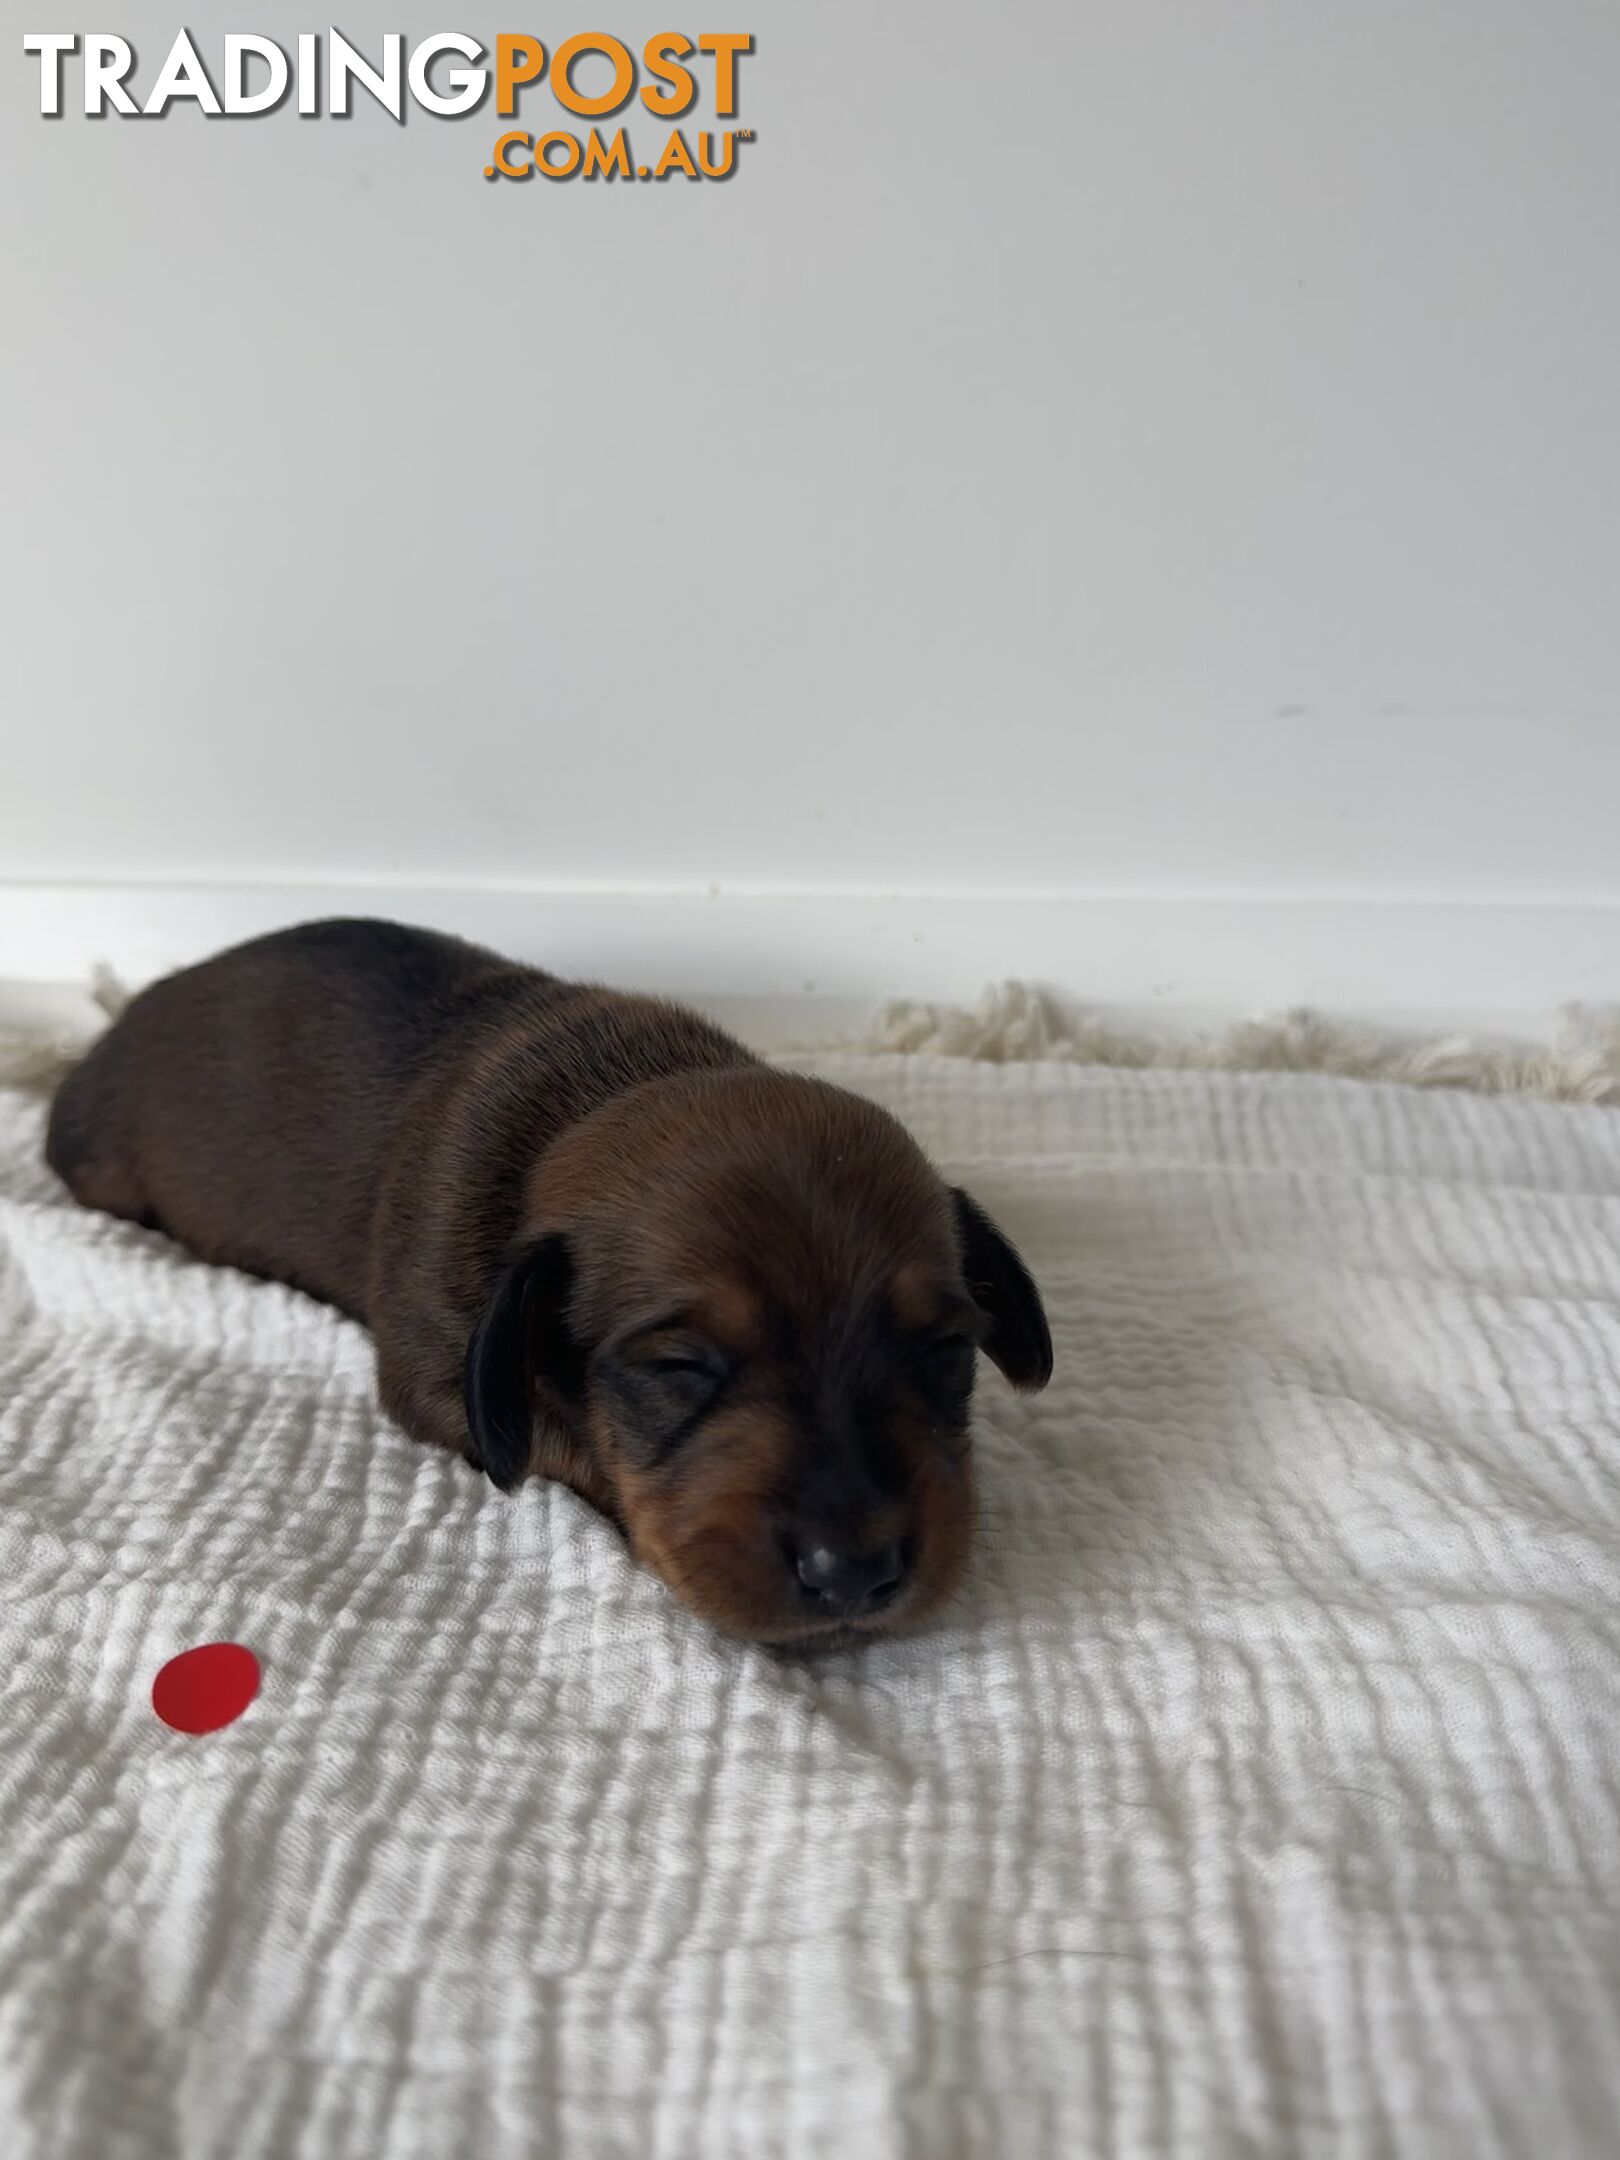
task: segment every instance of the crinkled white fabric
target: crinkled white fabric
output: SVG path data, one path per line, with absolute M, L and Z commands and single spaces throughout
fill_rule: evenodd
M 983 1531 L 970 1588 L 931 1634 L 812 1664 L 724 1643 L 683 1612 L 575 1499 L 538 1486 L 511 1500 L 393 1432 L 377 1412 L 365 1334 L 297 1294 L 192 1263 L 167 1243 L 72 1208 L 38 1161 L 39 1103 L 0 1095 L 0 2147 L 10 2160 L 507 2160 L 790 2160 L 1119 2155 L 1609 2156 L 1620 2139 L 1620 1132 L 1613 1112 L 1308 1078 L 825 1057 L 802 1062 L 888 1101 L 1021 1241 L 1049 1296 L 1058 1373 L 1039 1400 L 982 1386 Z M 264 1687 L 245 1718 L 205 1739 L 166 1731 L 148 1705 L 153 1672 L 173 1652 L 227 1637 L 260 1654 Z

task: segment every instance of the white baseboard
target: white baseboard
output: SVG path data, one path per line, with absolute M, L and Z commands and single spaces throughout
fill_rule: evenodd
M 1382 1022 L 1540 1033 L 1560 1004 L 1620 1001 L 1620 904 L 1074 893 L 1011 895 L 608 891 L 417 886 L 0 883 L 0 976 L 34 982 L 81 982 L 102 961 L 133 985 L 244 937 L 331 913 L 384 915 L 452 930 L 560 971 L 695 1000 L 715 1008 L 787 1001 L 825 1019 L 900 996 L 968 1003 L 989 983 L 1016 977 L 1105 1010 L 1203 1020 L 1301 1005 Z

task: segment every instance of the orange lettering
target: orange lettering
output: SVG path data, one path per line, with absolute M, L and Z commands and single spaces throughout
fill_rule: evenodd
M 693 51 L 692 40 L 681 33 L 666 32 L 649 39 L 643 50 L 643 64 L 648 74 L 671 88 L 661 91 L 645 86 L 641 91 L 641 100 L 648 110 L 662 116 L 673 117 L 687 110 L 697 93 L 693 72 L 667 57 L 672 54 L 682 59 Z
M 555 53 L 551 77 L 553 94 L 568 110 L 582 116 L 597 116 L 613 112 L 629 98 L 635 84 L 635 64 L 628 50 L 618 39 L 602 34 L 582 33 L 568 39 Z M 569 72 L 574 60 L 586 52 L 599 52 L 609 59 L 615 70 L 614 83 L 608 91 L 596 97 L 586 97 L 573 88 Z
M 714 54 L 716 59 L 716 117 L 732 117 L 736 111 L 736 58 L 752 49 L 752 35 L 732 33 L 709 33 L 699 35 L 698 46 L 701 51 Z
M 546 59 L 545 48 L 539 40 L 527 36 L 502 34 L 496 40 L 497 111 L 501 117 L 512 117 L 516 110 L 516 92 L 518 87 L 536 79 L 544 68 Z
M 661 178 L 675 165 L 689 178 L 695 180 L 698 176 L 679 129 L 672 132 L 663 154 L 654 170 L 654 178 Z

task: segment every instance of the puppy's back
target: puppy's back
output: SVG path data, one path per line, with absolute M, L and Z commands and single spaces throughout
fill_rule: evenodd
M 168 1231 L 203 1256 L 286 1280 L 353 1311 L 361 1311 L 369 1229 L 381 1168 L 407 1096 L 453 1028 L 509 986 L 547 979 L 453 938 L 381 922 L 340 920 L 310 924 L 253 941 L 156 983 L 137 997 L 64 1082 L 52 1107 L 45 1152 L 52 1166 L 83 1203 Z

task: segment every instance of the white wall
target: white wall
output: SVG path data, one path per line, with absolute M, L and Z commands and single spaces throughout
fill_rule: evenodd
M 11 10 L 0 53 L 0 645 L 5 655 L 0 879 L 251 880 L 1179 895 L 1620 906 L 1620 13 L 1610 0 L 1091 0 L 970 8 L 955 0 L 734 6 L 710 18 L 635 4 L 533 20 L 551 43 L 573 29 L 750 28 L 740 119 L 758 133 L 729 185 L 486 184 L 496 117 L 227 122 L 86 120 L 41 118 L 21 26 L 96 27 L 74 6 Z M 236 8 L 210 19 L 140 0 L 116 11 L 147 85 L 182 20 L 214 59 L 224 29 L 325 28 L 325 18 Z M 508 14 L 351 0 L 345 33 L 523 27 Z

